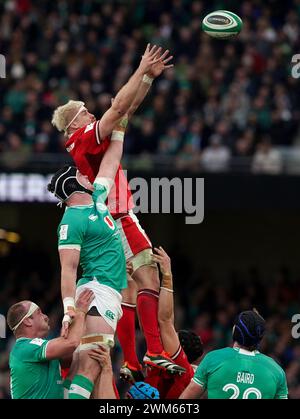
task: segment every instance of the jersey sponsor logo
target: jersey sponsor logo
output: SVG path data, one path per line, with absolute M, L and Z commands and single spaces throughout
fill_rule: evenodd
M 106 224 L 107 224 L 110 229 L 114 230 L 115 228 L 115 226 L 113 222 L 110 218 L 111 217 L 108 216 L 104 217 L 104 220 Z
M 69 225 L 61 225 L 60 230 L 60 234 L 59 232 L 60 238 L 60 240 L 66 240 L 67 238 L 68 229 Z
M 98 215 L 90 215 L 88 218 L 92 221 L 94 222 L 95 221 L 98 219 Z
M 92 128 L 93 130 L 94 123 L 94 122 L 86 126 L 84 133 L 85 133 L 91 130 Z
M 32 340 L 31 339 L 30 344 L 38 345 L 36 346 L 40 346 L 46 341 L 40 338 L 36 338 Z
M 66 148 L 67 152 L 71 152 L 75 146 L 75 142 L 73 142 L 70 146 Z
M 106 310 L 105 315 L 106 317 L 112 320 L 116 319 L 115 318 L 115 314 L 111 311 L 110 310 Z

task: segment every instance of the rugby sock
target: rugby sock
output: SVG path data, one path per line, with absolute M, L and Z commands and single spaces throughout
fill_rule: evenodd
M 69 399 L 89 399 L 91 394 L 93 390 L 94 384 L 89 379 L 82 375 L 75 375 L 75 376 L 71 384 L 69 391 Z
M 158 321 L 158 301 L 159 293 L 153 290 L 149 289 L 142 289 L 138 292 L 137 301 L 137 308 L 140 321 L 143 331 L 144 335 L 147 345 L 147 349 L 149 353 L 154 354 L 159 354 L 163 352 L 163 347 L 161 342 Z
M 135 329 L 135 320 L 136 306 L 132 304 L 126 303 L 122 303 L 123 316 L 122 316 L 117 325 L 117 336 L 121 346 L 123 353 L 124 358 L 124 362 L 126 362 L 132 367 L 137 369 L 141 369 L 141 368 L 136 352 Z

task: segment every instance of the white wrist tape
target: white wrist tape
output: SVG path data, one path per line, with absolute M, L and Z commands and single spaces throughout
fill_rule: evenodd
M 123 142 L 124 140 L 124 132 L 115 130 L 113 132 L 112 130 L 111 141 L 118 141 Z
M 145 74 L 144 75 L 142 81 L 147 84 L 152 85 L 154 79 Z
M 168 292 L 173 293 L 175 292 L 171 289 L 164 287 L 160 287 L 160 289 L 162 289 Z
M 67 314 L 65 314 L 63 318 L 62 323 L 68 322 L 70 325 L 72 322 L 72 321 L 71 317 Z
M 67 297 L 63 299 L 64 312 L 65 314 L 71 309 L 75 311 L 75 302 L 74 298 L 70 297 Z

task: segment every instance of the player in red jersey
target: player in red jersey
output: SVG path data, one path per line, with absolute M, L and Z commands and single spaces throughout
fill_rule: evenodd
M 171 354 L 171 359 L 178 365 L 185 369 L 185 373 L 178 375 L 171 374 L 166 371 L 158 371 L 157 369 L 147 368 L 147 376 L 144 380 L 152 386 L 157 388 L 160 394 L 160 399 L 177 399 L 190 382 L 194 374 L 194 369 L 192 364 L 197 365 L 203 353 L 201 338 L 191 331 L 182 330 L 177 333 L 174 326 L 174 313 L 173 286 L 171 266 L 171 261 L 169 257 L 162 247 L 155 248 L 156 254 L 153 255 L 153 260 L 159 264 L 162 275 L 162 281 L 160 289 L 158 318 L 161 336 L 164 348 L 167 353 Z
M 129 374 L 132 381 L 138 381 L 142 378 L 141 373 L 141 366 L 135 352 L 135 301 L 137 301 L 137 309 L 147 345 L 147 352 L 144 359 L 144 363 L 163 369 L 173 370 L 177 367 L 164 352 L 159 332 L 157 313 L 158 309 L 159 281 L 157 267 L 152 260 L 152 246 L 150 241 L 132 210 L 134 205 L 127 180 L 120 165 L 115 178 L 115 184 L 109 195 L 107 205 L 119 228 L 121 235 L 126 259 L 131 261 L 133 266 L 133 276 L 138 288 L 137 300 L 134 281 L 128 281 L 128 288 L 123 295 L 123 316 L 118 324 L 117 333 L 124 355 L 125 364 L 123 370 L 125 375 Z M 161 74 L 165 69 L 173 66 L 167 64 L 172 58 L 168 50 L 162 53 L 160 48 L 148 44 L 138 68 L 129 80 L 120 90 L 115 97 L 111 106 L 98 121 L 86 108 L 83 102 L 77 101 L 70 101 L 65 105 L 56 109 L 53 116 L 52 123 L 67 136 L 66 149 L 72 156 L 78 168 L 82 174 L 87 175 L 91 183 L 94 181 L 100 163 L 109 145 L 111 138 L 123 137 L 126 124 L 123 119 L 126 115 L 130 117 L 140 104 L 146 95 L 154 78 Z

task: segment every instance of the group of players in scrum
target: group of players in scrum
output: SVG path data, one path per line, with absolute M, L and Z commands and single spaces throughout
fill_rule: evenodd
M 207 389 L 208 397 L 223 398 L 287 398 L 285 374 L 276 362 L 258 352 L 257 347 L 265 331 L 265 321 L 256 311 L 247 311 L 239 315 L 233 329 L 233 348 L 209 352 L 197 367 L 204 350 L 199 336 L 190 331 L 176 331 L 174 327 L 173 285 L 170 259 L 162 247 L 152 249 L 152 245 L 132 210 L 134 206 L 129 186 L 120 164 L 126 127 L 132 115 L 146 96 L 154 79 L 171 66 L 169 52 L 148 44 L 136 71 L 116 95 L 110 107 L 98 121 L 88 110 L 83 102 L 72 100 L 56 109 L 53 115 L 53 125 L 67 136 L 66 149 L 72 156 L 77 167 L 65 166 L 53 176 L 48 188 L 67 207 L 58 229 L 58 245 L 61 267 L 61 290 L 64 309 L 61 337 L 46 341 L 49 328 L 49 319 L 34 302 L 24 301 L 14 304 L 9 310 L 7 318 L 9 326 L 16 336 L 16 343 L 10 354 L 12 398 L 63 398 L 63 389 L 67 398 L 119 398 L 114 381 L 110 355 L 116 333 L 125 359 L 119 375 L 132 384 L 127 394 L 130 398 L 197 398 Z M 146 368 L 146 377 L 135 350 L 135 323 L 136 309 L 147 347 L 143 362 Z M 68 368 L 68 373 L 62 383 L 60 366 Z M 77 282 L 77 269 L 80 263 L 83 277 Z M 158 267 L 161 273 L 160 281 Z

